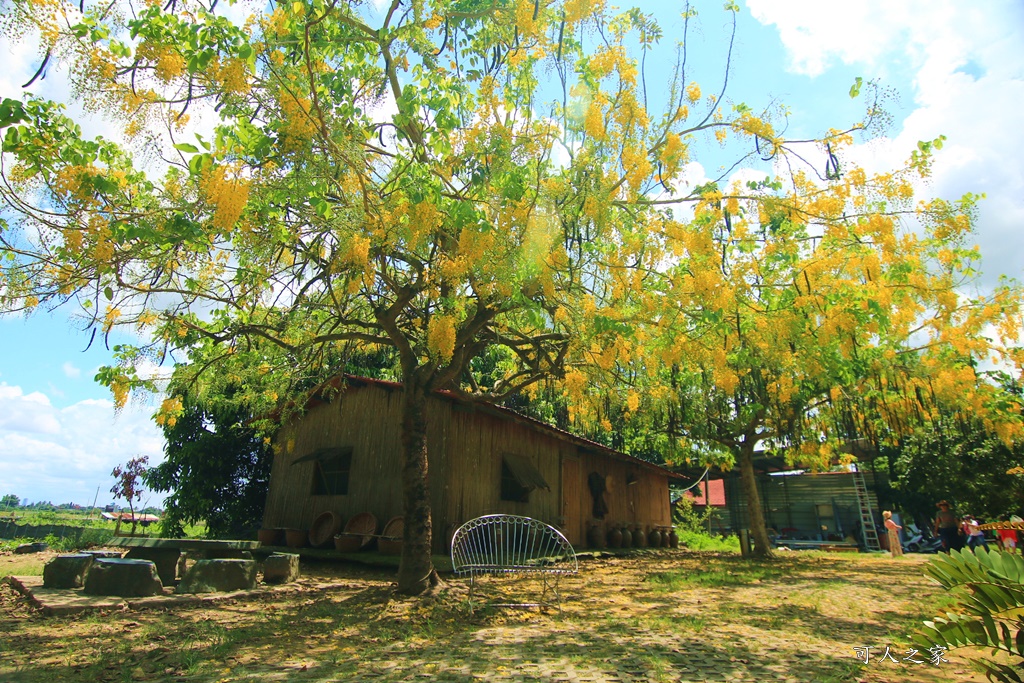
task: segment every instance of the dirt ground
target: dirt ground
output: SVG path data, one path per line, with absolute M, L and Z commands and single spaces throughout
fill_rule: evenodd
M 733 555 L 662 550 L 623 557 L 603 557 L 581 561 L 580 575 L 562 579 L 563 611 L 485 607 L 470 612 L 466 582 L 446 576 L 446 587 L 431 599 L 409 599 L 394 595 L 393 572 L 337 563 L 303 564 L 303 578 L 288 592 L 179 608 L 102 611 L 46 618 L 8 585 L 0 586 L 0 680 L 10 683 L 120 681 L 528 681 L 769 681 L 839 683 L 947 683 L 985 680 L 970 666 L 971 652 L 949 652 L 936 666 L 925 651 L 910 655 L 907 634 L 951 603 L 945 592 L 922 576 L 926 556 L 790 553 L 770 562 L 751 563 Z M 530 582 L 484 579 L 483 596 L 490 601 L 534 599 L 541 587 Z M 0 576 L 22 573 L 38 574 L 48 555 L 22 556 L 0 555 Z M 865 664 L 863 648 L 872 647 Z

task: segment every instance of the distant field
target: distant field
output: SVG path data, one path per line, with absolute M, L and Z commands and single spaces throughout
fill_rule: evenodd
M 51 511 L 17 508 L 12 510 L 0 510 L 0 539 L 14 540 L 10 537 L 19 535 L 5 532 L 12 523 L 18 527 L 31 527 L 46 528 L 44 535 L 52 533 L 58 536 L 65 535 L 53 528 L 64 529 L 88 530 L 84 537 L 90 538 L 94 532 L 108 532 L 112 535 L 117 527 L 116 521 L 104 519 L 99 510 L 63 510 Z M 204 537 L 206 533 L 206 523 L 202 522 L 196 525 L 185 526 L 185 536 L 190 537 Z M 152 536 L 160 536 L 163 531 L 159 522 L 145 527 L 138 525 L 134 532 Z M 121 523 L 120 533 L 130 533 L 131 523 Z
M 90 511 L 78 510 L 66 510 L 48 511 L 17 508 L 12 510 L 0 511 L 0 521 L 14 521 L 18 524 L 35 526 L 50 525 L 63 525 L 79 527 L 108 528 L 114 530 L 115 522 L 103 519 L 99 510 Z

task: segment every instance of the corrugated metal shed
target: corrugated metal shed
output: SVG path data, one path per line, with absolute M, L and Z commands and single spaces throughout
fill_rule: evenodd
M 851 535 L 859 542 L 860 516 L 852 472 L 835 472 L 814 474 L 763 475 L 758 477 L 758 488 L 767 526 L 780 536 L 795 540 L 828 541 L 839 541 Z M 749 515 L 739 476 L 726 480 L 726 497 L 734 529 L 749 528 Z M 881 524 L 881 511 L 878 505 L 875 476 L 871 471 L 863 472 L 866 481 L 871 507 L 877 524 Z

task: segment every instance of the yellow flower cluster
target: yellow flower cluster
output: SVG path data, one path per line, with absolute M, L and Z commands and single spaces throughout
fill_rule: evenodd
M 430 235 L 441 225 L 441 214 L 436 205 L 427 199 L 413 205 L 409 208 L 408 215 L 411 247 L 417 248 L 422 240 Z
M 691 82 L 686 88 L 685 92 L 687 98 L 691 103 L 695 103 L 699 101 L 701 97 L 701 87 L 695 82 Z
M 604 140 L 606 137 L 606 128 L 604 118 L 604 108 L 600 97 L 594 97 L 590 102 L 585 113 L 584 128 L 585 132 L 592 137 L 598 140 Z
M 231 230 L 239 218 L 248 200 L 249 190 L 248 180 L 238 177 L 238 167 L 231 169 L 231 176 L 228 175 L 228 168 L 224 166 L 218 166 L 204 172 L 200 182 L 203 193 L 207 201 L 215 207 L 213 222 L 214 226 L 226 232 Z
M 751 135 L 755 135 L 766 140 L 772 140 L 775 136 L 775 132 L 771 124 L 756 116 L 749 112 L 744 112 L 738 120 L 734 122 L 733 127 L 737 132 L 742 132 Z
M 538 30 L 538 24 L 533 17 L 535 10 L 535 5 L 534 0 L 517 0 L 515 7 L 515 23 L 523 37 L 530 37 Z
M 437 271 L 444 280 L 451 281 L 458 280 L 465 276 L 469 271 L 469 260 L 464 256 L 458 256 L 454 259 L 447 258 L 442 256 L 437 267 Z
M 665 142 L 660 154 L 660 159 L 663 164 L 668 175 L 673 175 L 680 165 L 687 161 L 688 153 L 687 145 L 682 141 L 681 136 L 675 133 L 667 133 Z
M 175 426 L 178 416 L 180 416 L 183 410 L 183 406 L 181 398 L 176 396 L 163 400 L 161 406 L 154 419 L 158 425 L 165 425 L 171 427 Z
M 141 133 L 145 128 L 146 122 L 144 118 L 136 117 L 129 120 L 124 130 L 125 136 L 130 139 L 133 139 Z
M 287 92 L 281 92 L 279 101 L 284 124 L 283 131 L 285 139 L 284 144 L 285 148 L 292 151 L 297 150 L 312 138 L 316 128 L 311 113 L 311 103 L 307 98 Z
M 566 0 L 564 7 L 564 17 L 567 24 L 574 24 L 585 19 L 602 10 L 604 6 L 604 0 Z
M 649 118 L 646 110 L 636 98 L 634 91 L 624 91 L 618 96 L 615 107 L 611 111 L 613 118 L 626 133 L 647 129 L 649 124 Z
M 170 81 L 184 73 L 186 66 L 185 60 L 172 46 L 158 44 L 149 40 L 145 40 L 137 48 L 136 55 L 139 59 L 148 61 L 152 63 L 157 78 L 166 83 Z
M 110 79 L 114 77 L 116 70 L 116 60 L 110 52 L 99 47 L 94 46 L 88 50 L 88 71 L 101 79 Z
M 578 402 L 584 396 L 588 382 L 586 376 L 579 370 L 574 368 L 565 373 L 564 382 L 565 394 L 574 402 Z
M 645 149 L 637 146 L 629 145 L 623 149 L 622 156 L 622 163 L 626 176 L 626 180 L 629 187 L 633 192 L 638 192 L 643 184 L 650 175 L 652 170 L 652 166 Z
M 150 89 L 144 89 L 138 88 L 134 89 L 129 86 L 125 86 L 119 91 L 118 95 L 122 113 L 132 117 L 138 116 L 145 105 L 155 103 L 159 98 L 156 92 Z
M 494 231 L 484 231 L 467 227 L 461 231 L 459 239 L 459 255 L 465 258 L 469 263 L 478 264 L 485 260 L 494 246 L 495 238 Z
M 600 345 L 595 343 L 591 348 L 591 354 L 593 359 L 597 366 L 604 370 L 610 370 L 614 367 L 616 359 L 618 355 L 614 345 L 609 344 L 606 348 L 602 348 Z
M 126 377 L 119 377 L 114 379 L 111 385 L 111 390 L 114 396 L 115 409 L 119 410 L 126 405 L 130 390 L 128 382 Z
M 72 165 L 61 168 L 56 174 L 52 182 L 52 186 L 55 193 L 60 196 L 77 199 L 85 199 L 84 195 L 80 194 L 82 187 L 82 180 L 84 175 L 96 175 L 99 171 L 93 166 Z
M 427 338 L 428 350 L 432 358 L 444 363 L 450 361 L 454 352 L 456 338 L 455 321 L 453 315 L 438 314 L 432 317 L 428 323 Z
M 273 11 L 268 20 L 269 28 L 269 32 L 278 37 L 285 35 L 288 31 L 287 24 L 288 19 L 287 12 L 280 6 Z
M 29 4 L 33 10 L 33 15 L 44 43 L 49 48 L 53 48 L 58 40 L 60 31 L 59 21 L 62 17 L 66 19 L 66 11 L 59 0 L 30 0 Z
M 230 94 L 239 95 L 247 94 L 251 88 L 246 61 L 233 57 L 226 60 L 223 64 L 217 63 L 212 74 L 214 79 L 219 82 L 225 91 Z
M 101 215 L 95 215 L 89 220 L 88 233 L 92 246 L 92 258 L 101 263 L 108 263 L 112 260 L 115 250 L 113 241 L 111 239 L 111 232 L 109 224 Z
M 359 267 L 365 267 L 368 262 L 369 257 L 370 241 L 368 237 L 360 235 L 354 235 L 351 239 L 349 243 L 348 249 L 344 257 L 344 261 L 351 265 Z
M 186 66 L 185 60 L 182 56 L 168 48 L 162 49 L 157 57 L 155 68 L 155 72 L 158 78 L 164 82 L 168 82 L 184 73 Z

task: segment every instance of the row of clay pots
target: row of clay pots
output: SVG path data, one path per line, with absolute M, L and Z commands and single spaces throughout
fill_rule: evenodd
M 378 543 L 376 518 L 369 512 L 360 513 L 349 519 L 342 531 L 342 516 L 332 512 L 323 512 L 315 518 L 309 531 L 301 529 L 259 529 L 258 540 L 265 546 L 279 546 L 284 544 L 293 549 L 297 549 L 309 546 L 316 548 L 328 548 L 332 543 L 337 551 L 348 553 L 367 549 L 376 543 L 383 554 L 400 554 L 402 546 L 403 520 L 401 516 L 392 518 L 386 525 Z
M 679 544 L 678 536 L 674 528 L 668 527 L 653 527 L 646 531 L 639 525 L 613 525 L 605 532 L 599 524 L 588 527 L 587 541 L 590 548 L 643 548 L 650 547 L 654 548 L 665 547 L 678 548 Z

